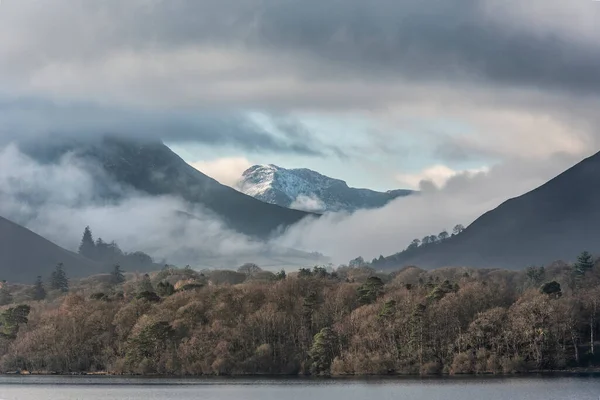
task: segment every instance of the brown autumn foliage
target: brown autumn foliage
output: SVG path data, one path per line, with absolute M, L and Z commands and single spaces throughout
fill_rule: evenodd
M 574 277 L 574 268 L 563 263 L 543 269 L 515 271 L 448 268 L 428 272 L 412 267 L 388 274 L 377 274 L 370 268 L 341 268 L 333 274 L 321 268 L 283 276 L 252 270 L 252 274 L 229 271 L 197 272 L 190 269 L 166 269 L 146 277 L 127 274 L 127 282 L 114 285 L 103 275 L 71 283 L 70 293 L 52 293 L 43 301 L 26 300 L 28 288 L 13 286 L 15 301 L 32 306 L 26 323 L 20 323 L 16 336 L 0 335 L 0 372 L 20 371 L 68 373 L 103 371 L 119 373 L 201 375 L 276 374 L 360 375 L 383 374 L 459 374 L 506 373 L 600 365 L 600 357 L 596 356 L 595 341 L 600 303 L 600 265 L 586 271 L 585 276 Z M 175 288 L 161 297 L 149 292 L 161 282 L 169 282 Z M 1 317 L 0 328 L 9 324 Z

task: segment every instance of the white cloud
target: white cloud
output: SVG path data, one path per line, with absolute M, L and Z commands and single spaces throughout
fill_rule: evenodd
M 395 176 L 396 180 L 402 185 L 414 189 L 418 189 L 426 182 L 434 184 L 436 187 L 440 188 L 444 186 L 448 180 L 458 175 L 464 175 L 471 176 L 475 174 L 488 172 L 490 168 L 486 167 L 458 171 L 452 169 L 447 166 L 439 164 L 440 165 L 434 165 L 416 173 L 400 173 Z
M 57 163 L 41 164 L 24 154 L 13 144 L 0 149 L 0 215 L 23 225 L 63 247 L 75 251 L 79 244 L 84 227 L 90 225 L 95 237 L 101 237 L 107 241 L 114 240 L 126 251 L 143 251 L 153 256 L 157 261 L 163 259 L 182 265 L 189 264 L 196 266 L 214 266 L 226 259 L 235 261 L 227 267 L 235 267 L 236 263 L 254 259 L 266 260 L 261 255 L 272 253 L 281 263 L 286 257 L 277 257 L 278 249 L 228 229 L 223 223 L 200 206 L 191 204 L 172 196 L 151 196 L 120 186 L 91 165 L 71 154 L 64 155 Z M 124 195 L 108 202 L 103 194 L 107 190 Z M 181 210 L 189 215 L 181 215 Z
M 415 238 L 420 238 L 426 235 L 437 234 L 444 229 L 451 230 L 457 223 L 468 225 L 484 213 L 495 208 L 510 197 L 518 196 L 544 183 L 575 163 L 580 159 L 572 157 L 555 156 L 542 162 L 516 159 L 491 167 L 488 172 L 455 174 L 447 180 L 443 187 L 426 186 L 420 194 L 397 199 L 380 209 L 358 211 L 350 215 L 333 213 L 325 215 L 318 219 L 302 221 L 286 231 L 284 235 L 276 240 L 278 244 L 308 250 L 315 250 L 332 257 L 335 262 L 343 263 L 360 255 L 368 259 L 382 255 L 390 255 L 402 250 Z
M 321 212 L 326 208 L 324 203 L 317 196 L 313 195 L 308 196 L 306 195 L 300 195 L 291 203 L 290 208 L 304 211 L 313 212 Z
M 241 157 L 226 157 L 207 161 L 202 161 L 192 162 L 190 165 L 221 183 L 231 187 L 236 188 L 242 176 L 243 172 L 253 165 L 248 159 Z

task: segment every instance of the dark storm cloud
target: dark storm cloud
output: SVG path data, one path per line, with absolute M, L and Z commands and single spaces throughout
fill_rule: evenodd
M 259 38 L 265 46 L 271 44 L 280 48 L 296 48 L 331 62 L 344 71 L 385 78 L 396 75 L 414 79 L 482 79 L 504 84 L 556 88 L 585 92 L 596 92 L 600 87 L 600 45 L 585 44 L 570 37 L 557 33 L 539 34 L 525 26 L 517 27 L 501 23 L 492 23 L 483 16 L 479 7 L 484 2 L 471 0 L 449 1 L 392 1 L 382 0 L 375 3 L 358 1 L 293 2 L 279 1 L 266 8 L 259 22 Z M 535 24 L 537 15 L 530 15 L 531 24 Z M 594 4 L 590 3 L 590 12 L 594 11 Z
M 21 13 L 38 18 L 40 22 L 31 29 L 39 35 L 37 40 L 44 43 L 44 37 L 62 39 L 47 43 L 50 47 L 28 56 L 48 59 L 49 52 L 60 58 L 99 57 L 117 49 L 172 48 L 193 45 L 209 45 L 217 47 L 238 46 L 248 49 L 290 53 L 314 60 L 298 73 L 336 79 L 357 75 L 367 79 L 387 79 L 397 76 L 413 79 L 478 79 L 511 85 L 523 85 L 595 93 L 600 87 L 600 41 L 580 40 L 587 33 L 574 20 L 569 31 L 537 28 L 547 22 L 540 17 L 545 8 L 557 7 L 558 0 L 549 0 L 538 7 L 524 8 L 521 1 L 506 0 L 498 12 L 494 0 L 379 0 L 372 2 L 357 0 L 171 0 L 147 1 L 141 0 L 92 2 L 84 0 L 57 1 L 52 8 L 11 2 L 4 12 L 24 8 Z M 584 5 L 577 4 L 581 14 L 593 15 L 600 26 L 600 7 L 591 0 Z M 525 23 L 512 23 L 515 12 Z M 50 18 L 42 18 L 42 9 L 50 14 Z M 554 17 L 560 19 L 560 7 Z M 501 13 L 506 9 L 512 9 L 512 13 Z M 60 25 L 55 22 L 62 19 L 64 23 Z M 273 67 L 278 64 L 274 56 Z
M 316 59 L 316 63 L 299 73 L 325 75 L 332 79 L 358 75 L 368 79 L 387 79 L 391 76 L 401 76 L 412 79 L 475 79 L 488 80 L 502 84 L 555 88 L 580 92 L 596 92 L 600 87 L 600 42 L 580 41 L 577 21 L 573 21 L 572 34 L 550 30 L 542 32 L 536 31 L 539 15 L 528 9 L 522 10 L 523 18 L 530 24 L 512 24 L 509 15 L 492 18 L 484 11 L 491 0 L 380 0 L 373 2 L 358 0 L 229 0 L 209 1 L 183 0 L 126 2 L 109 0 L 101 2 L 77 1 L 67 3 L 72 12 L 96 22 L 90 26 L 99 28 L 100 20 L 111 28 L 98 31 L 96 54 L 122 47 L 157 47 L 169 48 L 197 44 L 221 46 L 240 45 L 268 51 L 294 53 L 300 56 Z M 599 7 L 590 0 L 584 11 L 596 15 L 600 24 Z M 506 0 L 507 8 L 520 9 L 520 1 Z M 65 51 L 89 52 L 79 48 L 58 44 Z M 557 2 L 549 0 L 545 7 L 551 7 Z M 114 23 L 104 19 L 108 16 L 115 18 Z M 49 29 L 46 23 L 39 29 Z

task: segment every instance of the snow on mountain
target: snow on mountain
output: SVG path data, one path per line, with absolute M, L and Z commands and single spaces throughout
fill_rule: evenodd
M 255 165 L 244 172 L 237 188 L 242 192 L 265 202 L 291 208 L 308 211 L 322 212 L 329 211 L 353 211 L 361 209 L 382 207 L 395 198 L 409 195 L 414 192 L 407 190 L 394 190 L 386 192 L 379 192 L 367 189 L 352 188 L 347 185 L 345 181 L 328 177 L 310 169 L 287 169 L 274 165 Z

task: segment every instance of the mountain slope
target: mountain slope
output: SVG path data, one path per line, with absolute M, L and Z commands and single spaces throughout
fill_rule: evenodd
M 423 267 L 459 266 L 521 268 L 531 265 L 543 265 L 558 260 L 572 260 L 584 249 L 600 255 L 600 152 L 581 162 L 533 191 L 516 198 L 510 199 L 495 209 L 483 215 L 469 226 L 464 232 L 441 243 L 422 247 L 387 258 L 381 266 L 392 267 L 407 265 L 415 265 Z
M 219 217 L 231 228 L 242 233 L 258 237 L 266 237 L 278 228 L 291 225 L 310 214 L 262 202 L 219 183 L 192 167 L 162 143 L 107 137 L 96 141 L 72 142 L 61 143 L 53 148 L 29 149 L 30 154 L 39 160 L 50 161 L 71 150 L 81 157 L 99 164 L 113 178 L 120 183 L 151 195 L 176 195 L 191 203 L 202 205 Z M 107 191 L 107 196 L 119 195 Z
M 308 169 L 287 169 L 272 165 L 255 165 L 244 172 L 238 186 L 242 192 L 265 202 L 285 207 L 308 209 L 312 211 L 353 211 L 360 209 L 382 207 L 393 199 L 411 194 L 411 190 L 397 190 L 385 192 L 379 192 L 367 189 L 350 188 L 344 181 L 328 177 Z
M 48 278 L 55 266 L 59 263 L 63 263 L 66 272 L 69 277 L 82 277 L 102 272 L 102 267 L 94 262 L 62 248 L 29 230 L 0 216 L 0 279 L 4 279 L 10 282 L 33 283 L 37 276 L 41 275 L 44 279 Z

